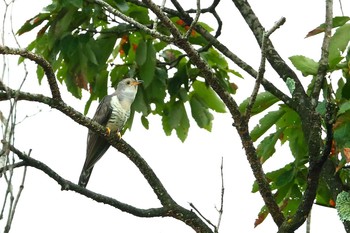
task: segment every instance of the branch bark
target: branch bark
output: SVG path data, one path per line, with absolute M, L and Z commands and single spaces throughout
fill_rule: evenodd
M 63 190 L 71 190 L 77 192 L 95 200 L 115 207 L 121 210 L 141 217 L 154 216 L 171 216 L 183 222 L 192 228 L 197 232 L 209 233 L 213 232 L 195 213 L 177 204 L 169 194 L 161 182 L 152 169 L 136 150 L 123 140 L 118 140 L 116 135 L 112 134 L 108 136 L 106 134 L 106 128 L 72 108 L 62 101 L 39 94 L 33 94 L 25 92 L 17 91 L 7 88 L 5 89 L 0 86 L 0 90 L 5 91 L 0 93 L 0 101 L 16 98 L 18 101 L 23 100 L 32 101 L 42 103 L 58 110 L 79 124 L 84 126 L 105 137 L 111 145 L 127 156 L 138 168 L 153 190 L 163 207 L 160 209 L 150 209 L 146 210 L 136 208 L 113 199 L 87 190 L 77 185 L 70 181 L 64 179 L 44 164 L 27 156 L 12 146 L 12 150 L 23 160 L 26 162 L 26 165 L 34 167 L 44 172 L 61 185 Z
M 201 58 L 198 53 L 188 41 L 182 37 L 181 33 L 176 28 L 169 18 L 164 14 L 158 6 L 149 0 L 142 0 L 157 16 L 172 34 L 175 40 L 174 44 L 186 52 L 193 64 L 195 64 L 201 72 L 202 75 L 213 89 L 221 98 L 228 108 L 234 120 L 234 123 L 241 138 L 246 154 L 254 175 L 260 188 L 259 189 L 260 193 L 274 220 L 278 226 L 284 221 L 284 217 L 279 208 L 273 196 L 261 164 L 257 156 L 255 148 L 249 134 L 248 123 L 239 111 L 237 103 L 234 100 L 220 85 L 212 72 L 206 63 Z

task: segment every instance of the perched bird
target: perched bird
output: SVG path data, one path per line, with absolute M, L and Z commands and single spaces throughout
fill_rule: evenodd
M 132 78 L 127 78 L 120 81 L 117 86 L 116 90 L 113 94 L 105 96 L 100 103 L 93 118 L 96 121 L 100 124 L 107 127 L 108 134 L 112 131 L 117 131 L 119 138 L 121 137 L 120 132 L 130 115 L 130 108 L 135 98 L 137 92 L 137 88 L 141 81 L 137 81 Z M 86 187 L 95 164 L 104 154 L 110 146 L 109 142 L 99 135 L 90 130 L 88 131 L 87 142 L 86 158 L 79 180 L 79 186 Z

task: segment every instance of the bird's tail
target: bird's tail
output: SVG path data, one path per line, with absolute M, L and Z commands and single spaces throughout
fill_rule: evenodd
M 91 169 L 87 169 L 83 168 L 83 169 L 80 176 L 79 180 L 78 185 L 85 188 L 86 187 L 92 172 L 93 167 L 89 168 Z

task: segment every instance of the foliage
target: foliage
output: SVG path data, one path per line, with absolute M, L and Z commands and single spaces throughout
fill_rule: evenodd
M 186 138 L 189 127 L 188 110 L 186 105 L 190 107 L 190 111 L 198 126 L 210 131 L 213 118 L 212 111 L 225 112 L 225 106 L 221 100 L 210 87 L 201 80 L 201 73 L 180 50 L 173 49 L 172 45 L 149 36 L 130 24 L 120 23 L 108 15 L 101 6 L 84 1 L 66 1 L 55 0 L 45 8 L 43 12 L 36 15 L 27 21 L 18 31 L 19 35 L 40 27 L 37 37 L 27 48 L 42 55 L 51 62 L 56 73 L 59 81 L 65 83 L 69 92 L 77 98 L 81 98 L 84 89 L 90 92 L 90 98 L 86 104 L 85 111 L 86 115 L 92 101 L 103 98 L 107 93 L 107 88 L 110 82 L 114 87 L 124 76 L 136 76 L 144 81 L 133 106 L 133 110 L 142 113 L 141 119 L 144 126 L 148 127 L 147 118 L 148 114 L 156 114 L 162 117 L 164 132 L 169 136 L 174 129 L 183 142 Z M 235 89 L 229 78 L 230 73 L 238 74 L 230 69 L 227 62 L 219 52 L 212 48 L 200 54 L 206 60 L 228 92 L 234 93 Z M 148 26 L 154 23 L 150 18 L 148 9 L 128 2 L 120 1 L 108 1 L 111 5 L 121 12 L 143 24 Z M 198 33 L 193 30 L 189 39 L 195 45 L 204 46 L 209 43 Z M 170 19 L 175 23 L 180 31 L 185 32 L 189 29 L 185 22 L 174 16 Z M 164 26 L 159 25 L 157 29 L 168 35 L 169 33 Z M 44 74 L 38 66 L 38 80 L 42 80 Z M 213 29 L 201 21 L 200 25 L 210 31 Z M 128 126 L 130 128 L 133 119 L 129 119 Z
M 338 212 L 339 218 L 340 216 L 341 221 L 350 221 L 350 195 L 348 192 L 342 191 L 342 192 L 338 194 L 336 201 L 336 207 Z
M 141 121 L 145 128 L 149 127 L 147 116 L 151 114 L 161 115 L 164 133 L 169 136 L 174 130 L 181 141 L 186 139 L 190 125 L 189 114 L 193 118 L 199 127 L 210 131 L 214 117 L 213 112 L 223 113 L 227 111 L 228 105 L 224 97 L 234 95 L 237 88 L 233 80 L 241 75 L 229 67 L 226 57 L 197 30 L 191 29 L 188 40 L 193 46 L 197 48 L 201 58 L 213 73 L 224 93 L 219 93 L 203 74 L 203 70 L 199 69 L 184 51 L 167 42 L 155 38 L 139 29 L 135 25 L 119 22 L 99 5 L 86 1 L 53 0 L 43 11 L 30 19 L 17 31 L 19 35 L 40 27 L 37 37 L 30 45 L 28 49 L 44 56 L 52 65 L 59 81 L 65 83 L 69 92 L 77 98 L 81 98 L 83 89 L 90 93 L 90 98 L 86 104 L 86 114 L 92 101 L 100 99 L 106 94 L 109 83 L 115 86 L 124 76 L 135 76 L 144 81 L 133 105 L 133 110 L 142 114 Z M 286 219 L 295 216 L 308 187 L 309 171 L 314 168 L 310 165 L 315 159 L 310 155 L 318 151 L 312 151 L 308 129 L 313 122 L 300 106 L 309 105 L 308 113 L 313 111 L 313 103 L 297 102 L 298 107 L 293 107 L 272 89 L 257 94 L 251 109 L 251 115 L 260 117 L 259 122 L 249 133 L 249 138 L 256 147 L 256 155 L 261 165 L 274 156 L 280 156 L 276 151 L 277 143 L 288 144 L 294 160 L 273 171 L 264 174 L 277 206 Z M 315 111 L 321 122 L 319 132 L 320 140 L 317 145 L 319 152 L 327 152 L 327 139 L 331 137 L 332 147 L 329 156 L 341 180 L 342 185 L 347 185 L 350 175 L 342 169 L 350 160 L 350 138 L 349 134 L 350 124 L 350 30 L 349 17 L 333 17 L 333 26 L 334 33 L 330 40 L 327 68 L 326 72 L 328 76 L 319 82 L 322 69 L 321 63 L 302 55 L 294 55 L 289 58 L 293 65 L 305 78 L 307 85 L 306 96 L 311 99 L 318 84 L 321 88 L 322 98 L 317 99 Z M 157 25 L 156 31 L 169 36 L 172 32 L 161 23 L 156 24 L 151 20 L 149 9 L 128 1 L 106 1 L 116 10 L 150 28 Z M 334 194 L 339 191 L 331 189 L 326 179 L 321 179 L 315 195 L 317 204 L 334 208 Z M 286 74 L 281 75 L 292 96 L 291 101 L 301 100 L 297 79 L 284 70 Z M 348 220 L 348 214 L 342 212 L 348 205 L 348 197 L 341 193 L 337 199 L 337 206 L 341 220 Z M 190 25 L 177 15 L 168 15 L 179 31 L 184 34 L 190 29 Z M 236 109 L 230 111 L 237 110 L 242 119 L 252 100 L 251 95 Z M 270 212 L 268 206 L 262 206 L 255 225 L 261 224 Z M 326 24 L 322 24 L 308 33 L 307 38 L 326 31 Z M 198 22 L 203 30 L 210 33 L 213 29 L 203 22 Z M 256 181 L 253 185 L 252 192 L 261 191 L 261 182 Z M 37 71 L 39 83 L 45 74 L 39 66 Z M 249 144 L 242 135 L 243 146 Z M 132 125 L 133 118 L 128 121 L 128 128 Z M 330 123 L 332 133 L 328 133 Z M 343 75 L 332 75 L 336 72 Z

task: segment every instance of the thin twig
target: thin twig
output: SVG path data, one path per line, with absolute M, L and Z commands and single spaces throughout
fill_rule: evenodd
M 161 40 L 166 42 L 170 43 L 174 40 L 172 38 L 162 34 L 158 32 L 154 29 L 152 30 L 142 24 L 131 18 L 120 12 L 116 9 L 114 8 L 104 1 L 100 0 L 89 0 L 89 2 L 95 3 L 101 6 L 107 10 L 109 12 L 123 20 L 135 26 L 148 34 L 149 34 Z
M 157 28 L 158 22 L 158 18 L 156 17 L 154 21 L 153 28 L 155 31 Z M 166 2 L 166 0 L 162 0 L 161 9 L 163 10 L 165 6 Z
M 42 67 L 44 71 L 48 81 L 52 95 L 52 97 L 58 100 L 62 100 L 60 92 L 58 86 L 55 74 L 52 67 L 50 63 L 41 56 L 37 54 L 31 52 L 24 49 L 12 48 L 7 47 L 7 46 L 0 45 L 0 54 L 15 55 L 19 55 L 22 57 L 27 58 L 32 61 L 33 61 Z
M 16 198 L 14 199 L 13 206 L 10 207 L 12 207 L 11 214 L 9 217 L 7 224 L 5 228 L 8 231 L 5 231 L 6 233 L 10 231 L 10 230 L 15 213 L 20 198 L 23 190 L 24 189 L 24 185 L 27 172 L 27 166 L 25 166 L 24 169 L 22 177 L 22 180 L 20 185 L 19 188 Z M 31 151 L 32 150 L 29 150 L 28 155 L 30 158 Z
M 271 29 L 263 33 L 262 37 L 261 52 L 261 60 L 256 79 L 255 83 L 249 102 L 245 111 L 245 117 L 248 122 L 251 114 L 251 111 L 255 102 L 261 83 L 264 77 L 265 70 L 266 54 L 266 48 L 268 39 L 270 35 L 282 25 L 285 23 L 286 20 L 283 16 L 281 19 L 277 21 Z
M 312 102 L 313 108 L 317 106 L 320 93 L 323 84 L 328 70 L 328 62 L 329 48 L 331 37 L 332 24 L 333 16 L 333 0 L 326 0 L 326 14 L 325 25 L 326 25 L 321 51 L 321 57 L 319 61 L 319 65 L 317 75 L 312 93 Z
M 218 221 L 217 225 L 215 229 L 215 233 L 218 233 L 219 231 L 219 230 L 221 223 L 223 213 L 224 201 L 224 194 L 225 190 L 224 183 L 223 164 L 223 156 L 221 160 L 221 165 L 220 169 L 221 173 L 221 196 L 220 209 L 218 209 L 219 215 Z
M 158 6 L 154 4 L 151 0 L 142 0 L 158 17 L 169 30 L 175 39 L 175 45 L 184 50 L 188 55 L 194 65 L 201 71 L 201 75 L 208 83 L 218 95 L 226 105 L 230 112 L 234 121 L 237 130 L 241 138 L 244 149 L 245 149 L 246 155 L 252 169 L 253 173 L 259 184 L 259 191 L 274 220 L 279 227 L 284 221 L 284 217 L 272 194 L 268 181 L 257 156 L 256 149 L 249 135 L 249 128 L 247 123 L 242 119 L 242 115 L 239 110 L 237 102 L 232 97 L 220 84 L 206 62 L 202 59 L 192 45 L 188 41 L 184 39 L 171 20 L 160 10 Z M 172 0 L 173 3 L 176 0 Z
M 193 203 L 189 203 L 190 207 L 194 209 L 201 217 L 202 218 L 210 225 L 216 229 L 216 226 L 208 219 L 195 207 Z
M 201 13 L 200 0 L 195 1 L 197 2 L 197 6 L 196 11 L 195 19 L 194 19 L 186 32 L 186 35 L 185 33 L 184 38 L 187 38 L 187 40 L 190 36 L 194 27 L 197 23 L 199 19 Z

